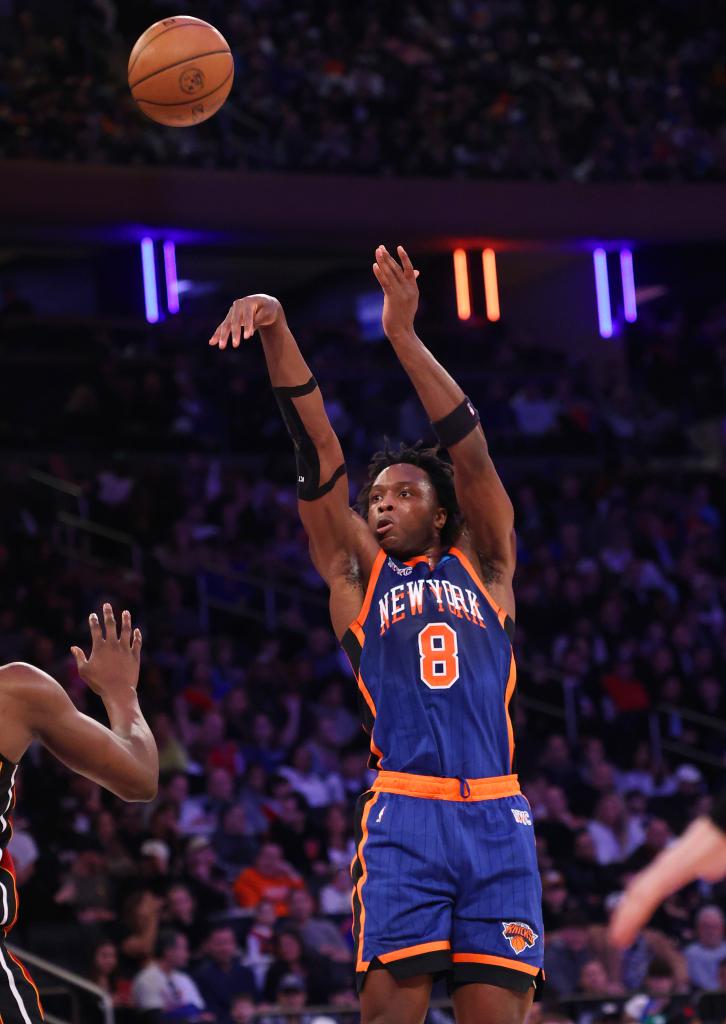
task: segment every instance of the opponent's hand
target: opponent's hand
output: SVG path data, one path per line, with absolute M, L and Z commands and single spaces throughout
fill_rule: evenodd
M 679 889 L 697 879 L 715 882 L 726 876 L 726 836 L 710 819 L 703 817 L 695 820 L 678 840 L 664 850 L 643 870 L 633 878 L 615 909 L 609 925 L 608 936 L 613 945 L 623 948 L 629 947 L 660 904 Z
M 97 615 L 93 613 L 88 617 L 92 643 L 91 657 L 87 659 L 82 649 L 76 646 L 71 647 L 81 678 L 95 692 L 103 698 L 116 695 L 123 695 L 138 685 L 142 639 L 141 631 L 137 628 L 133 629 L 130 612 L 123 610 L 120 636 L 117 627 L 112 606 L 107 602 L 103 607 L 105 637 Z
M 402 245 L 397 247 L 400 265 L 388 252 L 385 246 L 381 245 L 375 250 L 376 261 L 373 265 L 373 272 L 384 293 L 384 302 L 382 320 L 384 331 L 389 339 L 413 330 L 414 318 L 418 307 L 419 293 L 417 282 L 419 271 L 415 270 L 408 255 Z
M 231 333 L 233 348 L 239 347 L 242 337 L 247 341 L 258 328 L 274 324 L 282 312 L 281 304 L 276 298 L 263 294 L 255 294 L 236 300 L 232 305 L 225 319 L 218 327 L 209 341 L 209 345 L 225 349 Z

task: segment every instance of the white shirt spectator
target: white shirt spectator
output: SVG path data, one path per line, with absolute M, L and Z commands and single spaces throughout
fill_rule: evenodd
M 186 1006 L 193 1006 L 202 1011 L 206 1005 L 193 979 L 185 972 L 173 970 L 168 973 L 162 970 L 158 963 L 152 962 L 135 976 L 132 986 L 132 998 L 134 1007 L 143 1010 L 161 1010 L 168 1012 Z
M 688 968 L 689 978 L 694 987 L 705 990 L 719 989 L 719 964 L 726 959 L 726 920 L 723 912 L 718 906 L 705 906 L 697 913 L 695 929 L 696 939 L 685 948 L 684 953 Z

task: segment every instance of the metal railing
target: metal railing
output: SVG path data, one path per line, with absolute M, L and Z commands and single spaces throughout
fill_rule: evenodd
M 93 547 L 93 540 L 100 540 L 123 551 L 128 559 L 128 567 L 136 574 L 141 575 L 143 567 L 143 559 L 141 547 L 132 535 L 97 523 L 87 518 L 61 511 L 56 518 L 60 530 L 59 551 L 67 557 L 71 555 L 81 560 L 97 565 L 118 564 L 116 559 L 101 556 Z
M 48 1024 L 87 1024 L 80 1014 L 76 990 L 79 990 L 93 997 L 97 1001 L 99 1009 L 99 1018 L 103 1024 L 115 1024 L 113 1003 L 108 993 L 85 978 L 63 968 L 24 949 L 8 944 L 8 950 L 22 961 L 52 978 L 63 982 L 70 991 L 73 1010 L 72 1020 L 67 1021 L 46 1012 L 45 1017 Z

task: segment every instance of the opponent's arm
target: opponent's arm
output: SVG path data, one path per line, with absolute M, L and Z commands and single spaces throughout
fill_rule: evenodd
M 726 792 L 715 804 L 710 817 L 700 817 L 691 823 L 681 837 L 658 855 L 651 864 L 633 878 L 615 909 L 609 927 L 609 939 L 617 946 L 626 948 L 630 946 L 660 904 L 679 889 L 698 878 L 714 883 L 726 877 Z
M 454 465 L 457 500 L 465 518 L 470 539 L 487 575 L 499 586 L 502 603 L 509 613 L 513 614 L 511 583 L 516 557 L 513 506 L 493 464 L 478 416 L 460 387 L 434 357 L 414 331 L 414 320 L 418 304 L 417 273 L 402 246 L 397 247 L 401 265 L 382 246 L 378 246 L 373 271 L 384 292 L 383 328 L 398 358 L 415 388 L 442 445 L 449 450 Z
M 361 518 L 349 507 L 348 480 L 341 446 L 328 418 L 319 388 L 289 328 L 279 300 L 267 295 L 252 295 L 236 301 L 209 343 L 224 348 L 231 334 L 233 348 L 259 330 L 271 384 L 284 421 L 294 444 L 297 463 L 299 513 L 309 539 L 311 554 L 316 568 L 331 588 L 355 573 L 350 560 L 358 560 L 362 574 L 366 579 L 377 551 L 377 546 Z M 342 597 L 344 608 L 331 606 L 336 632 L 358 613 L 356 607 L 348 617 L 344 591 Z
M 158 783 L 158 754 L 155 742 L 138 704 L 136 689 L 138 681 L 142 638 L 139 630 L 132 631 L 130 614 L 125 610 L 119 638 L 111 605 L 104 606 L 106 638 L 95 613 L 89 619 L 92 638 L 92 653 L 88 661 L 80 648 L 72 647 L 81 677 L 101 698 L 108 714 L 110 727 L 106 727 L 77 710 L 62 687 L 48 674 L 29 664 L 13 663 L 0 669 L 3 703 L 16 731 L 13 743 L 21 753 L 36 738 L 70 769 L 92 780 L 126 801 L 149 801 L 156 795 Z

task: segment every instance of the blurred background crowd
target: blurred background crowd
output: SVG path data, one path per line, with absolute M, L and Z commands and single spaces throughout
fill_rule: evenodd
M 259 342 L 222 354 L 200 342 L 180 346 L 179 331 L 209 335 L 169 321 L 152 335 L 40 325 L 26 304 L 8 299 L 3 317 L 3 359 L 14 384 L 3 411 L 4 481 L 0 657 L 32 661 L 56 676 L 91 715 L 100 709 L 78 678 L 68 645 L 83 639 L 85 615 L 103 600 L 132 609 L 145 634 L 141 693 L 161 751 L 162 785 L 153 805 L 123 805 L 37 750 L 24 762 L 13 841 L 24 908 L 17 931 L 24 942 L 110 986 L 119 1007 L 142 1006 L 161 970 L 189 978 L 190 1019 L 245 1022 L 264 1005 L 332 1004 L 353 1013 L 350 881 L 352 804 L 371 780 L 352 676 L 329 628 L 324 589 L 311 567 L 294 497 L 292 452 L 266 381 Z M 642 316 L 632 334 L 595 365 L 569 354 L 539 351 L 504 332 L 475 357 L 465 344 L 451 347 L 450 367 L 479 408 L 496 461 L 515 500 L 518 534 L 518 770 L 535 815 L 548 941 L 546 1005 L 558 1006 L 553 1021 L 642 1020 L 659 999 L 678 1017 L 703 991 L 726 987 L 726 938 L 719 886 L 695 885 L 667 902 L 637 945 L 619 956 L 605 944 L 604 925 L 623 884 L 707 807 L 722 772 L 726 652 L 722 458 L 726 401 L 726 348 L 718 309 L 698 321 L 673 305 Z M 430 429 L 388 346 L 371 346 L 347 327 L 345 369 L 337 357 L 341 342 L 304 324 L 299 333 L 343 442 L 354 488 L 362 483 L 368 458 L 384 437 L 431 440 Z M 26 394 L 45 362 L 54 386 L 29 403 Z M 42 455 L 60 424 L 64 454 Z M 443 340 L 422 321 L 420 331 L 436 350 Z
M 68 646 L 85 641 L 87 614 L 106 600 L 131 610 L 145 637 L 140 693 L 161 752 L 162 786 L 151 805 L 124 805 L 34 747 L 22 762 L 12 842 L 22 906 L 13 941 L 94 981 L 113 997 L 118 1024 L 203 1021 L 220 1024 L 342 1024 L 358 1020 L 352 961 L 350 885 L 353 804 L 371 781 L 353 677 L 329 627 L 325 589 L 311 566 L 296 508 L 293 454 L 267 383 L 258 340 L 222 354 L 205 344 L 240 281 L 279 291 L 346 453 L 354 501 L 370 457 L 386 440 L 434 440 L 419 403 L 387 344 L 350 310 L 371 291 L 350 268 L 371 241 L 347 233 L 342 174 L 581 182 L 583 226 L 593 207 L 586 183 L 643 181 L 721 181 L 726 175 L 724 20 L 717 0 L 660 0 L 652 5 L 510 0 L 404 0 L 400 3 L 257 0 L 192 4 L 189 12 L 217 24 L 231 44 L 239 87 L 210 123 L 185 130 L 164 130 L 141 117 L 126 89 L 126 61 L 133 41 L 152 21 L 180 13 L 168 0 L 0 0 L 0 173 L 34 160 L 127 165 L 117 184 L 130 211 L 137 170 L 151 165 L 203 167 L 214 195 L 215 170 L 271 171 L 330 175 L 328 203 L 339 211 L 341 246 L 321 252 L 291 231 L 284 244 L 258 230 L 223 238 L 180 235 L 189 194 L 170 169 L 162 222 L 90 231 L 88 221 L 17 224 L 0 245 L 0 661 L 28 660 L 59 678 L 80 708 L 97 717 L 104 709 L 79 679 Z M 517 770 L 533 810 L 543 883 L 547 985 L 527 1024 L 722 1024 L 726 1018 L 725 886 L 695 884 L 668 900 L 632 948 L 617 954 L 604 940 L 608 917 L 626 882 L 708 807 L 723 778 L 726 695 L 726 316 L 716 247 L 669 253 L 671 284 L 638 291 L 638 321 L 625 326 L 613 283 L 614 336 L 595 340 L 588 242 L 569 227 L 510 264 L 501 322 L 456 321 L 448 288 L 451 238 L 428 238 L 419 331 L 478 407 L 495 461 L 515 504 L 517 531 Z M 143 325 L 137 247 L 140 231 L 152 231 L 159 255 L 168 225 L 185 265 L 181 314 Z M 450 1010 L 433 1008 L 427 1024 L 451 1024 Z M 485 228 L 473 215 L 469 260 Z M 658 266 L 657 244 L 637 263 Z M 517 320 L 514 295 L 533 315 Z
M 722 5 L 716 0 L 670 0 L 653 5 L 560 3 L 550 0 L 411 0 L 393 5 L 376 0 L 361 5 L 312 0 L 290 6 L 282 0 L 204 3 L 202 14 L 222 31 L 231 46 L 240 90 L 208 128 L 165 134 L 138 117 L 125 84 L 126 62 L 133 42 L 151 21 L 179 14 L 178 6 L 165 0 L 91 0 L 57 3 L 5 0 L 0 6 L 0 156 L 5 157 L 316 172 L 583 181 L 723 179 L 726 174 L 726 72 Z

